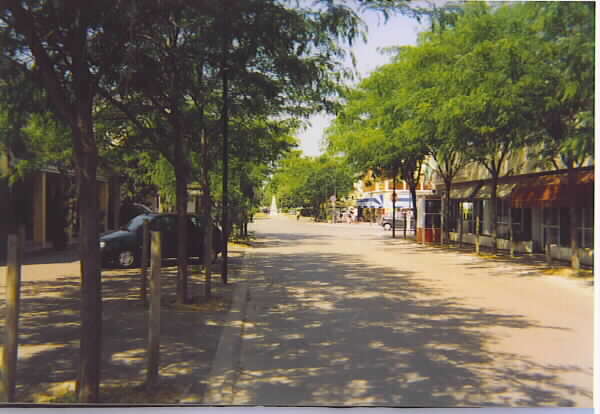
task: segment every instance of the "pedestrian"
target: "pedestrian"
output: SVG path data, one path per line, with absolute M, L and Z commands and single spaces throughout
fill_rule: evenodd
M 301 211 L 299 210 L 297 210 L 296 215 L 297 221 L 299 221 L 301 215 Z

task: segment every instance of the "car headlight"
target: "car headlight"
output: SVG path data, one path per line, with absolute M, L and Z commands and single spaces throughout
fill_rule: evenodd
M 100 249 L 101 249 L 105 248 L 106 244 L 106 242 L 104 241 L 100 241 L 99 245 Z

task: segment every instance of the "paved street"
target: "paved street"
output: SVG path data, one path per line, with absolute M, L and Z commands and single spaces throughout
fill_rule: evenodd
M 234 389 L 234 404 L 437 406 L 569 406 L 592 407 L 592 356 L 593 287 L 591 281 L 544 275 L 535 266 L 479 258 L 471 254 L 420 246 L 403 240 L 393 240 L 377 226 L 340 224 L 319 224 L 282 217 L 256 220 L 250 229 L 256 232 L 258 247 L 249 251 L 245 263 L 250 293 L 241 351 L 239 378 Z

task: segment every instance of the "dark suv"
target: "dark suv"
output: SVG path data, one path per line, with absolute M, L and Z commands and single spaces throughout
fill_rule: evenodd
M 162 258 L 175 258 L 177 254 L 177 214 L 166 214 L 150 213 L 136 216 L 125 226 L 120 230 L 102 236 L 99 240 L 103 267 L 114 265 L 126 268 L 132 268 L 140 265 L 143 231 L 143 221 L 148 219 L 150 231 L 161 231 L 161 248 Z M 188 257 L 202 257 L 204 234 L 199 216 L 187 215 L 188 233 Z M 222 246 L 221 230 L 217 226 L 213 226 L 213 248 L 216 260 L 217 254 L 221 252 Z

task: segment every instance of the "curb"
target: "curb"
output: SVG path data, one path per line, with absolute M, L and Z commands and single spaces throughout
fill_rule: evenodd
M 215 357 L 213 361 L 210 373 L 206 379 L 206 388 L 201 401 L 191 401 L 188 399 L 184 402 L 194 402 L 206 405 L 232 405 L 234 394 L 234 388 L 238 375 L 240 358 L 241 354 L 242 336 L 246 315 L 249 296 L 249 289 L 246 281 L 240 281 L 234 285 L 233 299 L 231 308 L 226 319 L 223 331 L 219 340 Z

